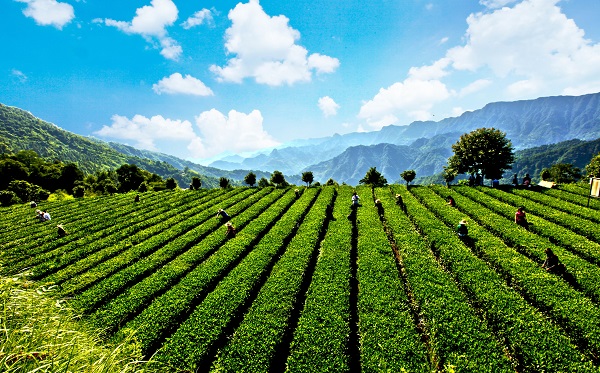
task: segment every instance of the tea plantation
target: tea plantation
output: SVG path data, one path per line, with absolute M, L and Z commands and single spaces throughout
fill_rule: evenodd
M 104 330 L 107 341 L 118 342 L 134 333 L 144 353 L 178 371 L 251 372 L 585 372 L 600 371 L 600 201 L 592 200 L 588 208 L 587 188 L 574 185 L 542 190 L 454 186 L 392 186 L 381 188 L 339 186 L 301 188 L 298 198 L 293 189 L 249 188 L 147 192 L 136 203 L 130 194 L 41 203 L 38 208 L 47 210 L 53 218 L 48 223 L 35 221 L 33 208 L 23 205 L 0 209 L 0 275 L 6 276 L 24 272 L 39 284 L 56 284 L 60 294 L 90 323 Z M 556 275 L 542 268 L 547 247 L 553 249 L 568 272 Z M 228 239 L 223 222 L 215 216 L 219 208 L 226 209 L 238 234 Z M 524 206 L 530 225 L 527 230 L 513 223 L 517 206 Z M 469 238 L 460 240 L 454 229 L 461 219 L 468 220 Z M 353 216 L 350 203 L 353 190 L 357 190 L 361 204 Z M 58 238 L 56 224 L 62 224 L 69 235 Z M 448 196 L 455 198 L 456 208 L 445 203 Z M 326 214 L 328 204 L 333 206 L 333 219 Z M 382 209 L 375 208 L 374 199 L 381 199 Z M 396 204 L 396 193 L 402 197 L 402 204 Z

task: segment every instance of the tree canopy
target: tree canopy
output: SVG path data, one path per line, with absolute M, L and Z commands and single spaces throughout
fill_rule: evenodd
M 280 186 L 285 186 L 287 183 L 284 176 L 282 172 L 275 170 L 272 174 L 270 180 L 270 182 L 274 184 L 279 187 Z
M 359 181 L 360 184 L 365 184 L 371 186 L 371 188 L 379 187 L 387 185 L 387 181 L 385 177 L 378 171 L 377 172 L 376 167 L 371 167 L 366 173 L 364 178 Z
M 416 176 L 416 172 L 413 170 L 405 170 L 400 174 L 401 178 L 405 180 L 407 184 L 407 189 L 409 184 L 409 183 L 413 181 L 414 180 Z
M 254 172 L 249 172 L 244 178 L 244 182 L 248 185 L 252 187 L 256 184 L 256 174 L 252 173 Z
M 457 142 L 451 146 L 454 153 L 455 154 L 448 159 L 448 170 L 457 174 L 474 173 L 478 173 L 487 179 L 501 178 L 504 171 L 511 168 L 514 161 L 514 155 L 511 142 L 505 137 L 505 133 L 493 128 L 480 128 L 467 134 L 463 134 Z
M 306 185 L 309 186 L 314 181 L 314 177 L 312 172 L 310 171 L 306 171 L 302 173 L 302 181 L 308 184 Z
M 585 166 L 585 170 L 588 177 L 600 177 L 600 154 L 598 154 L 592 158 L 589 163 Z

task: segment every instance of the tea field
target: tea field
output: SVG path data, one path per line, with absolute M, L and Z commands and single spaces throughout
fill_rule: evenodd
M 131 194 L 42 203 L 37 207 L 51 213 L 51 222 L 35 221 L 33 208 L 23 205 L 0 209 L 0 276 L 24 273 L 39 284 L 56 284 L 60 293 L 90 323 L 104 330 L 106 339 L 116 343 L 134 334 L 145 355 L 171 366 L 173 371 L 233 372 L 600 372 L 600 201 L 592 200 L 588 208 L 587 188 L 573 185 L 541 190 L 454 186 L 392 186 L 380 188 L 337 186 L 302 188 L 298 197 L 293 189 L 249 188 L 147 192 L 135 203 Z M 568 269 L 563 275 L 548 272 L 542 268 L 546 248 L 551 248 Z M 227 239 L 223 222 L 215 217 L 219 207 L 227 210 L 238 234 Z M 530 225 L 527 230 L 513 223 L 517 206 L 524 206 Z M 467 219 L 470 238 L 461 240 L 454 231 L 458 221 Z M 351 215 L 350 202 L 355 189 L 362 205 Z M 56 224 L 62 224 L 69 235 L 58 238 Z M 457 207 L 447 205 L 447 196 L 454 197 Z M 326 214 L 327 205 L 333 205 L 333 219 Z M 375 208 L 374 199 L 381 199 L 382 209 Z M 396 193 L 402 196 L 403 205 L 396 204 Z

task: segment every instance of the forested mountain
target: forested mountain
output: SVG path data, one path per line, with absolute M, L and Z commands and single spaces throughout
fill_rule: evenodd
M 331 163 L 336 159 L 345 162 L 345 166 L 334 166 L 344 168 L 344 175 L 360 174 L 362 169 L 348 169 L 353 164 L 359 167 L 365 154 L 348 148 L 359 145 L 366 146 L 384 143 L 388 144 L 412 146 L 421 139 L 430 139 L 440 135 L 445 135 L 445 155 L 450 149 L 450 145 L 458 140 L 460 135 L 482 127 L 501 129 L 517 150 L 556 143 L 572 139 L 589 140 L 600 138 L 600 93 L 580 96 L 558 96 L 511 102 L 490 103 L 481 109 L 465 113 L 458 117 L 445 119 L 438 121 L 414 122 L 407 126 L 387 126 L 379 131 L 341 135 L 325 138 L 296 141 L 293 146 L 277 149 L 267 155 L 263 154 L 235 162 L 219 162 L 211 165 L 226 168 L 237 168 L 251 165 L 255 169 L 269 170 L 276 169 L 288 174 L 299 173 L 304 170 L 320 170 L 326 167 L 319 162 L 326 160 Z M 434 154 L 428 156 L 421 154 L 423 160 L 411 168 L 421 168 L 421 176 L 433 175 L 442 171 L 436 152 L 441 151 L 440 147 L 434 147 Z M 412 163 L 412 158 L 388 160 L 381 159 L 373 166 L 396 162 L 405 164 Z M 353 179 L 344 180 L 338 172 L 339 181 L 351 183 Z
M 122 144 L 102 142 L 96 139 L 84 137 L 64 130 L 53 124 L 44 121 L 21 109 L 0 104 L 0 152 L 16 152 L 20 150 L 32 150 L 42 157 L 75 163 L 83 172 L 90 173 L 102 170 L 113 170 L 124 164 L 134 164 L 141 168 L 165 178 L 174 177 L 182 187 L 189 185 L 191 177 L 195 175 L 194 171 L 200 175 L 204 185 L 210 187 L 218 187 L 218 178 L 222 176 L 229 178 L 235 183 L 239 183 L 249 171 L 224 171 L 210 167 L 206 167 L 164 154 L 140 150 Z M 269 176 L 267 172 L 255 172 L 258 177 Z

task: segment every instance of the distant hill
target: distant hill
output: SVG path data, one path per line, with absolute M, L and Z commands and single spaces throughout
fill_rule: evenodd
M 296 141 L 297 146 L 291 146 L 277 149 L 266 155 L 262 154 L 255 157 L 218 165 L 229 168 L 242 167 L 250 164 L 254 169 L 269 170 L 277 169 L 286 174 L 296 174 L 306 170 L 318 170 L 322 175 L 323 161 L 336 159 L 345 162 L 344 175 L 360 174 L 362 169 L 347 170 L 352 165 L 360 165 L 365 153 L 348 149 L 357 146 L 369 146 L 383 143 L 388 144 L 410 146 L 421 139 L 429 139 L 445 134 L 447 151 L 460 135 L 482 127 L 493 127 L 504 132 L 516 150 L 556 143 L 572 139 L 589 140 L 600 138 L 600 93 L 581 96 L 558 96 L 511 102 L 490 103 L 481 109 L 465 113 L 458 117 L 444 119 L 438 122 L 414 122 L 407 126 L 386 126 L 379 131 L 341 135 L 324 138 Z M 438 157 L 434 155 L 428 156 L 421 154 L 422 160 L 412 168 L 422 168 L 421 176 L 432 175 L 442 171 Z M 412 159 L 380 159 L 377 164 L 412 163 Z M 337 172 L 339 180 L 350 183 L 355 178 L 345 179 Z M 392 178 L 398 175 L 385 175 Z M 434 152 L 441 150 L 436 146 Z
M 182 188 L 190 183 L 192 175 L 200 174 L 204 187 L 218 187 L 218 180 L 221 176 L 229 178 L 235 183 L 240 184 L 248 171 L 243 170 L 233 171 L 226 171 L 203 166 L 161 153 L 139 150 L 129 146 L 115 143 L 108 143 L 95 139 L 81 136 L 62 129 L 52 123 L 46 122 L 21 109 L 0 104 L 0 152 L 15 152 L 21 150 L 33 150 L 41 156 L 46 158 L 76 163 L 86 174 L 101 170 L 115 169 L 124 164 L 134 164 L 150 172 L 155 173 L 164 178 L 174 177 Z M 257 177 L 269 177 L 269 173 L 256 171 Z

